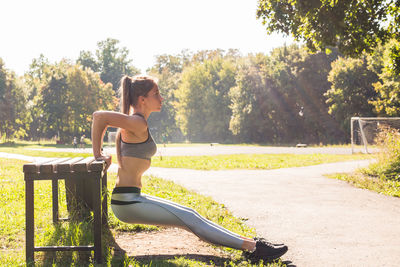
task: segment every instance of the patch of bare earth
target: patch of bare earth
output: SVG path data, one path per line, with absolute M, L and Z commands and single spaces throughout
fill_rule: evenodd
M 144 232 L 135 233 L 129 232 L 116 232 L 114 236 L 116 243 L 127 256 L 139 259 L 167 259 L 181 256 L 185 256 L 186 258 L 195 259 L 207 262 L 211 261 L 224 261 L 230 258 L 229 254 L 221 249 L 213 247 L 213 246 L 201 240 L 195 235 L 189 232 L 179 228 L 160 228 L 160 231 Z

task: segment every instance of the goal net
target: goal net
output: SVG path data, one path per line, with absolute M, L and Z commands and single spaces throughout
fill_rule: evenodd
M 352 153 L 358 152 L 369 153 L 377 151 L 376 144 L 376 138 L 378 134 L 382 129 L 386 128 L 390 128 L 400 130 L 400 117 L 352 117 L 350 127 L 351 125 L 351 139 Z

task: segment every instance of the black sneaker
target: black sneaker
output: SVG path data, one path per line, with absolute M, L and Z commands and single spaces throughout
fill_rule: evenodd
M 252 263 L 256 263 L 262 260 L 265 262 L 269 262 L 279 258 L 283 255 L 288 251 L 288 247 L 285 245 L 281 244 L 275 245 L 266 241 L 265 239 L 261 239 L 257 238 L 256 241 L 256 247 L 255 251 L 251 252 L 244 252 L 243 255 Z
M 282 243 L 272 243 L 268 242 L 265 238 L 254 237 L 253 239 L 257 242 L 258 241 L 265 243 L 271 244 L 272 245 L 276 247 L 283 246 L 285 245 Z

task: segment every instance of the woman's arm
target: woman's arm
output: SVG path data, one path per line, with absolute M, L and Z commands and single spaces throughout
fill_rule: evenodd
M 108 127 L 115 127 L 122 128 L 129 131 L 133 132 L 138 135 L 144 134 L 147 130 L 147 122 L 142 117 L 136 116 L 130 116 L 122 113 L 110 111 L 97 111 L 93 113 L 92 132 L 92 140 L 93 154 L 96 159 L 104 156 L 101 152 L 102 143 L 105 132 Z

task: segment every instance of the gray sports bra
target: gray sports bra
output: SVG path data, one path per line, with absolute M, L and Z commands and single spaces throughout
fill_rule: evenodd
M 157 147 L 153 139 L 149 130 L 148 128 L 148 137 L 146 141 L 139 143 L 128 143 L 123 141 L 121 135 L 121 156 L 134 157 L 144 159 L 151 160 L 151 157 L 156 153 L 157 149 Z M 133 115 L 138 115 L 144 117 L 140 114 L 135 114 Z

